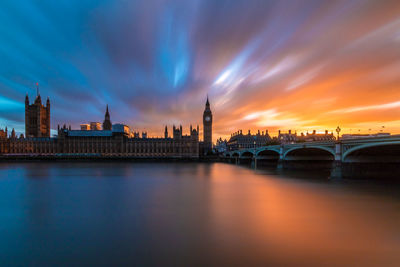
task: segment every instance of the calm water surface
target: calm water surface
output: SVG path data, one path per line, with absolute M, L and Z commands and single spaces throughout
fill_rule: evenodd
M 166 266 L 175 265 L 198 266 L 284 265 L 301 266 L 325 265 L 400 266 L 400 182 L 393 181 L 327 180 L 325 174 L 276 173 L 266 170 L 257 170 L 225 164 L 173 163 L 31 163 L 0 163 L 0 265 L 30 266 L 91 265 L 149 265 Z

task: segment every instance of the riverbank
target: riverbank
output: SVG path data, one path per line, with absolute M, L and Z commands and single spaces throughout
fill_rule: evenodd
M 136 157 L 132 157 L 113 155 L 105 155 L 90 154 L 86 155 L 0 155 L 0 161 L 24 162 L 35 161 L 81 161 L 85 162 L 116 161 L 120 161 L 151 162 L 221 162 L 220 158 L 216 156 L 198 157 Z

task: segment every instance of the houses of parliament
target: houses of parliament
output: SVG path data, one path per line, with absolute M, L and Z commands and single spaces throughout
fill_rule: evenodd
M 58 134 L 54 137 L 50 136 L 50 101 L 48 97 L 44 106 L 38 90 L 34 103 L 30 104 L 28 94 L 25 99 L 25 135 L 16 136 L 14 128 L 9 136 L 7 127 L 0 130 L 0 156 L 5 157 L 80 157 L 114 157 L 137 158 L 198 158 L 211 152 L 212 148 L 212 114 L 208 98 L 207 99 L 203 116 L 203 134 L 204 142 L 199 142 L 199 125 L 195 128 L 191 127 L 188 135 L 183 134 L 182 126 L 177 127 L 173 126 L 171 135 L 166 125 L 164 131 L 164 137 L 160 138 L 148 137 L 147 133 L 131 132 L 129 126 L 122 124 L 112 124 L 108 105 L 106 109 L 103 123 L 95 122 L 88 124 L 81 124 L 81 129 L 75 130 L 65 125 L 57 127 Z

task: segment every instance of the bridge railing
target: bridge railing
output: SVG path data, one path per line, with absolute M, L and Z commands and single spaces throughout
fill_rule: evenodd
M 321 141 L 317 141 L 297 143 L 289 144 L 273 145 L 269 145 L 253 148 L 246 148 L 240 149 L 233 151 L 228 151 L 224 154 L 230 154 L 232 156 L 236 153 L 240 155 L 246 152 L 249 152 L 253 154 L 256 154 L 262 151 L 267 150 L 279 151 L 282 147 L 284 151 L 290 150 L 293 148 L 298 148 L 303 147 L 305 148 L 310 147 L 317 147 L 319 146 L 324 147 L 328 147 L 333 150 L 335 146 L 340 145 L 341 149 L 340 150 L 342 154 L 347 148 L 343 150 L 343 146 L 347 147 L 350 146 L 359 146 L 364 144 L 377 143 L 381 143 L 390 142 L 388 143 L 396 142 L 400 142 L 400 134 L 398 135 L 394 135 L 377 137 L 373 137 L 352 139 Z

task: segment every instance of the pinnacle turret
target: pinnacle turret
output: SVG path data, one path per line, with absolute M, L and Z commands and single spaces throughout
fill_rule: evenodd
M 108 104 L 107 103 L 105 116 L 110 117 L 109 112 Z
M 112 124 L 110 118 L 109 109 L 107 104 L 106 110 L 105 117 L 103 124 L 103 130 L 112 130 Z

